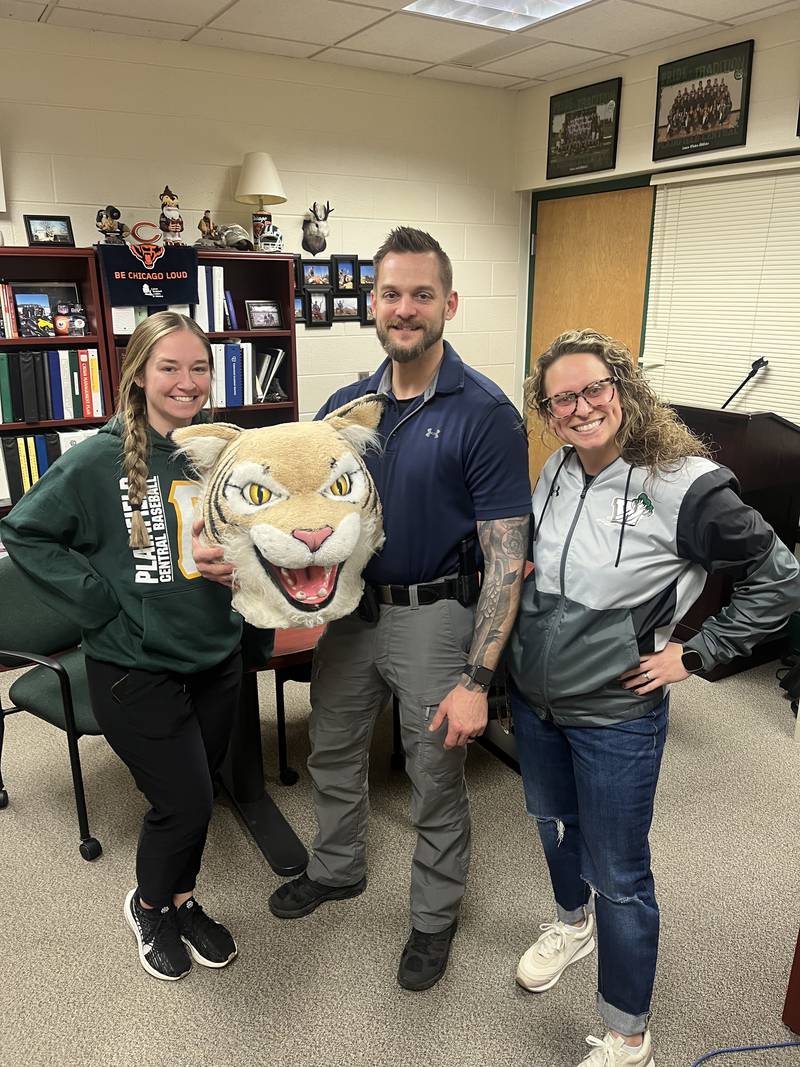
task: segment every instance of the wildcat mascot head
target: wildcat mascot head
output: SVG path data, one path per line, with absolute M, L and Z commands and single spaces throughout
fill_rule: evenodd
M 311 627 L 345 616 L 357 608 L 364 586 L 361 574 L 368 560 L 383 545 L 382 511 L 376 488 L 361 455 L 377 441 L 376 432 L 385 401 L 382 396 L 371 395 L 355 400 L 328 415 L 324 420 L 244 430 L 226 423 L 191 426 L 174 430 L 171 438 L 190 459 L 203 482 L 202 511 L 207 542 L 225 547 L 225 558 L 235 569 L 234 607 L 250 623 L 262 628 Z

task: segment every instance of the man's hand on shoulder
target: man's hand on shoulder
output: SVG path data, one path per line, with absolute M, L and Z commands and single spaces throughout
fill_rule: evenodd
M 233 586 L 233 578 L 234 570 L 232 566 L 224 561 L 224 552 L 222 548 L 209 545 L 200 540 L 200 536 L 204 528 L 204 520 L 200 517 L 192 525 L 192 554 L 197 569 L 203 578 L 231 587 Z
M 440 729 L 446 717 L 448 725 L 447 733 L 443 743 L 445 750 L 465 745 L 484 732 L 488 719 L 488 695 L 480 689 L 470 691 L 460 683 L 443 699 L 429 726 L 429 731 L 434 732 Z

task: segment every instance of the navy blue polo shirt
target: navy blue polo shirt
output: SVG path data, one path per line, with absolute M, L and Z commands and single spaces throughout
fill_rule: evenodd
M 378 429 L 383 451 L 371 450 L 364 456 L 381 498 L 386 543 L 367 565 L 364 577 L 377 584 L 416 584 L 458 572 L 458 543 L 475 532 L 476 522 L 531 514 L 531 502 L 526 435 L 523 420 L 504 392 L 489 379 L 464 364 L 450 344 L 444 341 L 444 358 L 426 392 L 401 414 L 391 388 L 391 360 L 387 358 L 372 377 L 337 390 L 318 413 L 318 419 L 357 397 L 370 393 L 386 393 L 389 398 Z

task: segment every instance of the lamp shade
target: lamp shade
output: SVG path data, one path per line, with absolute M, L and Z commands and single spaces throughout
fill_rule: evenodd
M 270 155 L 265 152 L 254 152 L 245 154 L 235 195 L 236 201 L 240 203 L 262 205 L 285 203 L 287 199 L 278 172 Z

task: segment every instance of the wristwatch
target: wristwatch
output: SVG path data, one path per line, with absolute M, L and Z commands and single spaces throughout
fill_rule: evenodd
M 463 673 L 473 681 L 485 692 L 489 691 L 495 671 L 479 665 L 466 664 L 463 669 Z
M 683 645 L 682 657 L 681 655 L 682 664 L 685 670 L 690 673 L 695 673 L 703 669 L 704 665 L 702 657 L 698 651 Z

